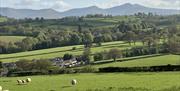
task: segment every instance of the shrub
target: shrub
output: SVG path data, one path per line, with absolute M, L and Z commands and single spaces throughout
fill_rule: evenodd
M 63 60 L 69 60 L 73 58 L 73 55 L 71 54 L 66 53 L 65 55 L 64 53 Z
M 78 48 L 74 47 L 73 46 L 72 50 L 76 50 Z
M 86 66 L 81 69 L 80 68 L 80 73 L 90 73 L 97 72 L 97 69 L 89 65 L 87 66 Z
M 94 61 L 99 61 L 103 60 L 103 53 L 96 53 L 94 56 Z
M 59 70 L 59 73 L 62 74 L 69 74 L 76 73 L 76 71 L 70 68 L 63 68 Z

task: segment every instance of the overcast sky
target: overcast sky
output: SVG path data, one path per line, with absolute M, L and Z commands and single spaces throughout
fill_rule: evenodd
M 68 10 L 74 8 L 79 8 L 93 6 L 97 6 L 101 8 L 107 8 L 120 5 L 126 3 L 139 4 L 150 7 L 157 8 L 175 9 L 180 9 L 180 0 L 0 0 L 0 7 L 6 7 L 17 8 L 40 9 L 50 8 L 54 9 L 58 11 L 63 11 Z

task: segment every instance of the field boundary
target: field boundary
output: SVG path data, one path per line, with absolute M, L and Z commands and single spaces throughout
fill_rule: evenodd
M 129 57 L 124 59 L 122 58 L 123 59 L 119 59 L 115 62 L 121 62 L 133 60 L 139 59 L 148 58 L 155 57 L 169 55 L 167 54 L 156 54 L 152 55 L 147 55 L 141 56 Z M 114 62 L 112 59 L 111 61 L 109 60 L 107 61 L 103 61 L 92 63 L 92 65 L 98 65 L 110 63 Z

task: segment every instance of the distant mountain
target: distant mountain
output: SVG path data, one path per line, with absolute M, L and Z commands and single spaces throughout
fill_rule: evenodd
M 106 13 L 104 9 L 99 8 L 96 6 L 92 6 L 90 7 L 82 8 L 72 9 L 61 13 L 61 16 L 84 16 L 88 14 L 105 14 Z
M 163 9 L 151 8 L 147 7 L 137 4 L 131 4 L 127 3 L 125 4 L 124 4 L 120 6 L 114 7 L 107 9 L 105 10 L 109 13 L 107 14 L 118 15 L 131 15 L 136 13 L 139 12 L 149 13 L 150 12 L 160 15 L 169 15 L 176 14 L 180 14 L 180 10 L 167 9 Z
M 138 4 L 133 4 L 128 3 L 118 6 L 106 9 L 102 9 L 96 6 L 94 6 L 83 8 L 72 9 L 64 12 L 58 12 L 52 9 L 44 9 L 38 10 L 26 9 L 22 9 L 4 8 L 0 8 L 0 13 L 1 15 L 13 18 L 24 18 L 29 17 L 27 18 L 43 17 L 47 19 L 54 19 L 63 17 L 68 16 L 83 16 L 89 14 L 109 14 L 114 16 L 117 15 L 130 15 L 134 14 L 138 12 L 142 12 L 146 13 L 151 12 L 160 15 L 165 15 L 180 14 L 180 10 L 168 9 L 163 9 L 151 8 L 143 6 Z
M 20 9 L 6 8 L 0 8 L 0 14 L 4 16 L 8 16 L 7 17 L 20 19 L 25 18 L 30 18 L 43 17 L 47 19 L 52 19 L 61 17 L 59 15 L 59 14 L 60 13 L 52 9 L 43 9 L 39 10 L 25 9 Z

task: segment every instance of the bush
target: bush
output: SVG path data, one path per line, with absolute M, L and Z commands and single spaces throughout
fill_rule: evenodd
M 81 69 L 80 69 L 79 73 L 92 73 L 97 72 L 97 69 L 89 65 L 90 66 L 86 66 Z
M 152 72 L 167 71 L 180 71 L 180 65 L 164 65 L 160 66 L 156 66 L 144 67 L 111 67 L 99 68 L 99 72 Z
M 103 53 L 96 53 L 94 56 L 94 61 L 99 61 L 103 60 Z
M 76 71 L 70 68 L 63 68 L 59 70 L 59 73 L 62 74 L 69 74 L 76 73 Z
M 71 54 L 66 53 L 65 55 L 64 53 L 63 60 L 69 60 L 73 58 L 73 55 Z
M 72 50 L 76 50 L 78 48 L 74 47 L 73 46 Z

